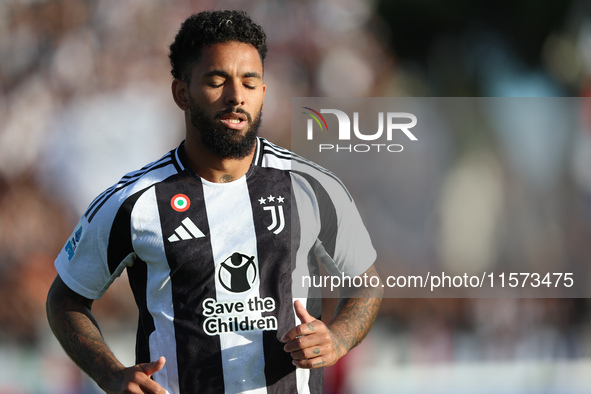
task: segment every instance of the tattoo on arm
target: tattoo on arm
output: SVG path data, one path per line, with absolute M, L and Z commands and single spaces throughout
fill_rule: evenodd
M 346 351 L 350 350 L 361 342 L 363 338 L 367 335 L 377 315 L 381 299 L 371 298 L 349 298 L 339 301 L 334 319 L 331 323 L 331 327 L 336 335 L 332 340 L 345 346 Z
M 329 326 L 331 331 L 333 346 L 340 351 L 339 357 L 341 357 L 361 342 L 368 333 L 376 318 L 381 302 L 383 290 L 380 286 L 376 288 L 359 288 L 352 294 L 350 298 L 341 298 L 338 303 L 335 311 L 335 315 Z M 372 274 L 377 275 L 373 267 L 368 271 L 368 275 Z
M 47 303 L 47 317 L 52 330 L 66 352 L 79 367 L 91 377 L 105 390 L 117 391 L 121 386 L 123 379 L 122 369 L 125 367 L 119 362 L 105 343 L 97 323 L 90 311 L 91 301 L 65 288 L 65 284 L 58 278 L 59 283 L 50 290 Z

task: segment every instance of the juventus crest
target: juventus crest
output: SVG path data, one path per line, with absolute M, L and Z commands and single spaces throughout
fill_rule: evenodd
M 270 195 L 266 197 L 262 197 L 258 200 L 263 209 L 264 210 L 270 212 L 270 225 L 267 226 L 267 229 L 275 234 L 278 234 L 282 232 L 285 226 L 285 218 L 283 206 L 285 199 L 283 196 L 276 196 Z

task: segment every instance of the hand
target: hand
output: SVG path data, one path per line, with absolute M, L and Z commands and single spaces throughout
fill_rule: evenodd
M 281 341 L 285 343 L 284 350 L 290 353 L 293 359 L 292 363 L 297 367 L 308 369 L 326 367 L 335 364 L 346 352 L 345 348 L 340 344 L 335 335 L 323 322 L 312 317 L 300 302 L 295 300 L 294 307 L 296 314 L 302 323 L 289 331 L 282 336 Z
M 123 381 L 117 394 L 164 394 L 165 390 L 157 383 L 151 379 L 151 375 L 159 371 L 164 367 L 165 361 L 165 357 L 161 357 L 156 361 L 148 363 L 138 364 L 132 367 L 125 368 L 123 371 Z

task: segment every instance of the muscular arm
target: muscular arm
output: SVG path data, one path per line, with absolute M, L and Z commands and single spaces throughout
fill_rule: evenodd
M 381 302 L 383 294 L 383 290 L 380 282 L 378 287 L 374 288 L 359 288 L 346 293 L 346 297 L 341 297 L 336 307 L 334 316 L 328 327 L 331 331 L 335 346 L 345 352 L 339 356 L 339 358 L 356 346 L 366 337 L 376 318 Z M 379 277 L 373 264 L 365 273 L 369 277 L 373 276 Z
M 54 334 L 66 352 L 79 367 L 98 383 L 100 387 L 107 392 L 119 393 L 120 392 L 157 393 L 160 386 L 148 378 L 155 371 L 149 369 L 153 363 L 139 365 L 127 368 L 119 361 L 108 347 L 103 338 L 96 321 L 91 313 L 92 300 L 83 297 L 72 291 L 61 279 L 58 274 L 49 291 L 46 306 L 49 324 Z M 162 357 L 160 363 L 158 370 L 162 368 L 164 362 Z
M 292 355 L 294 365 L 303 368 L 316 368 L 329 366 L 334 364 L 349 351 L 363 340 L 368 333 L 376 318 L 383 294 L 383 290 L 380 283 L 376 288 L 358 288 L 344 294 L 340 299 L 331 322 L 327 325 L 308 314 L 299 301 L 295 302 L 295 310 L 302 323 L 289 331 L 282 337 L 282 341 L 286 343 L 284 349 Z M 379 276 L 373 266 L 364 273 L 368 276 Z

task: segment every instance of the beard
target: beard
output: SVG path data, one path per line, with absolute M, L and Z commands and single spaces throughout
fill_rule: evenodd
M 194 127 L 199 130 L 202 143 L 209 151 L 220 158 L 241 159 L 245 157 L 253 150 L 261 123 L 262 106 L 253 121 L 251 115 L 241 108 L 229 108 L 225 110 L 217 112 L 212 118 L 205 113 L 200 106 L 194 103 L 193 99 L 189 97 L 190 120 Z M 247 118 L 249 126 L 244 134 L 240 131 L 227 129 L 221 122 L 215 122 L 231 112 L 244 114 Z

